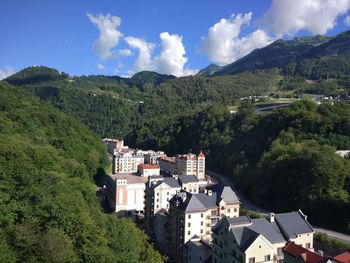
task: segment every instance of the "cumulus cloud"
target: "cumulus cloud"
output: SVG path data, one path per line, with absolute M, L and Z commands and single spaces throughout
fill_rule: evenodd
M 100 36 L 95 42 L 93 48 L 97 55 L 102 59 L 107 59 L 112 57 L 113 53 L 112 49 L 118 44 L 120 39 L 123 35 L 118 29 L 121 23 L 121 19 L 119 17 L 110 15 L 111 14 L 103 15 L 101 14 L 97 16 L 87 13 L 89 20 L 98 28 L 100 32 Z
M 4 66 L 6 67 L 0 68 L 0 80 L 4 79 L 14 74 L 15 72 L 15 71 L 12 67 L 8 66 Z
M 161 51 L 157 56 L 151 57 L 155 47 L 155 44 L 151 43 L 139 38 L 131 37 L 126 37 L 125 40 L 131 48 L 138 49 L 139 53 L 138 57 L 134 63 L 133 73 L 141 71 L 146 70 L 156 71 L 163 74 L 169 74 L 173 75 L 180 76 L 195 74 L 197 71 L 186 68 L 185 65 L 189 59 L 184 55 L 186 54 L 184 45 L 183 44 L 181 36 L 174 34 L 172 35 L 167 32 L 160 33 L 161 45 Z
M 263 30 L 259 29 L 243 37 L 240 36 L 243 25 L 249 25 L 252 18 L 252 12 L 245 14 L 232 15 L 229 19 L 223 18 L 216 24 L 209 28 L 207 37 L 202 37 L 202 41 L 199 47 L 200 52 L 207 55 L 209 59 L 220 65 L 231 63 L 249 53 L 253 50 L 267 45 L 272 42 L 273 39 Z
M 350 16 L 348 16 L 344 19 L 344 23 L 348 26 L 350 26 Z
M 350 0 L 273 0 L 271 5 L 265 13 L 259 23 L 265 29 L 280 37 L 284 35 L 292 35 L 301 30 L 306 30 L 313 34 L 324 34 L 335 26 L 337 18 L 347 12 L 350 8 Z
M 131 48 L 138 49 L 139 53 L 138 58 L 135 60 L 134 65 L 134 69 L 132 69 L 136 72 L 147 70 L 154 70 L 154 64 L 152 60 L 152 53 L 155 46 L 155 44 L 148 42 L 145 40 L 139 38 L 133 37 L 126 37 L 125 40 L 126 42 Z

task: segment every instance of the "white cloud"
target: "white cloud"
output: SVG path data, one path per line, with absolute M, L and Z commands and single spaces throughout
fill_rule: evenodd
M 185 48 L 182 42 L 182 36 L 180 36 L 175 34 L 171 35 L 167 32 L 160 33 L 160 36 L 162 49 L 159 55 L 155 58 L 155 62 L 156 66 L 158 72 L 164 74 L 169 74 L 178 76 L 182 76 L 186 75 L 195 74 L 195 71 L 185 68 L 185 64 L 187 63 L 188 59 L 185 55 L 186 53 Z
M 142 39 L 134 37 L 126 37 L 125 40 L 130 47 L 139 50 L 139 55 L 137 59 L 135 60 L 134 65 L 134 69 L 132 69 L 136 72 L 147 70 L 153 70 L 155 69 L 154 64 L 152 60 L 152 53 L 155 46 L 154 44 L 146 41 Z
M 268 30 L 278 37 L 285 35 L 292 35 L 301 30 L 306 30 L 313 34 L 324 34 L 335 26 L 337 18 L 347 12 L 350 8 L 350 0 L 273 0 L 271 5 L 265 13 L 259 23 L 264 29 Z
M 98 28 L 100 32 L 100 36 L 95 42 L 93 48 L 97 55 L 102 59 L 107 59 L 113 57 L 113 52 L 112 50 L 118 43 L 123 34 L 117 30 L 121 23 L 121 19 L 119 17 L 110 15 L 111 14 L 103 15 L 101 14 L 97 16 L 92 15 L 87 12 L 87 15 L 91 22 Z
M 105 66 L 101 64 L 97 64 L 97 68 L 100 70 L 104 70 L 105 68 Z
M 184 46 L 182 42 L 182 37 L 178 35 L 174 34 L 172 35 L 167 32 L 160 33 L 161 45 L 161 51 L 156 57 L 151 57 L 155 47 L 155 44 L 147 42 L 145 40 L 133 37 L 126 37 L 125 40 L 131 48 L 138 49 L 140 54 L 134 63 L 134 69 L 128 73 L 131 74 L 141 71 L 145 70 L 156 71 L 162 74 L 169 74 L 178 76 L 182 76 L 194 74 L 198 71 L 186 68 L 185 65 L 188 59 L 185 55 L 186 54 Z
M 15 71 L 12 67 L 8 66 L 6 66 L 1 69 L 0 67 L 0 80 L 4 79 L 14 74 L 15 72 Z
M 125 57 L 133 55 L 133 52 L 129 49 L 120 49 L 122 50 L 118 50 L 118 55 L 122 57 Z
M 249 25 L 252 18 L 252 12 L 245 14 L 232 15 L 229 19 L 222 19 L 216 24 L 209 28 L 207 37 L 202 37 L 202 41 L 199 47 L 200 52 L 207 55 L 209 59 L 220 65 L 223 65 L 231 63 L 249 53 L 253 50 L 267 45 L 272 42 L 273 39 L 263 30 L 259 29 L 249 34 L 244 37 L 240 37 L 241 30 L 244 25 Z
M 344 23 L 348 26 L 350 26 L 350 16 L 348 16 L 344 19 Z

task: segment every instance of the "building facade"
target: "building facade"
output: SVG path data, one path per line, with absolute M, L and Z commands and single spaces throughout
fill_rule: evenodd
M 131 152 L 127 152 L 123 153 L 116 153 L 113 157 L 112 170 L 113 174 L 126 173 L 136 173 L 138 170 L 138 165 L 144 163 L 144 158 L 145 157 L 136 155 Z
M 159 165 L 155 164 L 144 164 L 142 163 L 138 165 L 138 171 L 140 175 L 141 176 L 145 177 L 152 176 L 160 176 L 160 169 Z

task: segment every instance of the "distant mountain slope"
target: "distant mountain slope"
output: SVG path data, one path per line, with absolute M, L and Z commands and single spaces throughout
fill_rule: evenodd
M 221 67 L 215 64 L 211 64 L 205 68 L 201 70 L 196 74 L 199 76 L 211 76 L 215 74 L 215 72 L 219 71 L 221 68 Z
M 157 86 L 166 81 L 176 78 L 176 77 L 172 75 L 168 75 L 160 74 L 155 72 L 149 71 L 143 71 L 137 73 L 130 78 L 129 82 L 136 85 L 137 86 L 141 86 L 145 84 L 145 83 L 149 83 L 154 85 Z
M 225 66 L 220 70 L 215 73 L 215 75 L 233 74 L 245 71 L 250 71 L 258 69 L 277 68 L 281 68 L 285 67 L 288 63 L 293 62 L 305 57 L 304 54 L 312 54 L 314 49 L 319 46 L 326 43 L 332 39 L 329 37 L 318 36 L 314 37 L 302 37 L 287 41 L 283 40 L 278 40 L 267 46 L 263 48 L 257 49 L 251 52 L 251 53 L 229 65 Z

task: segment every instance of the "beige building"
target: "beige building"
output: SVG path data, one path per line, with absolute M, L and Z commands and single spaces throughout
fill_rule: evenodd
M 311 226 L 307 221 L 305 216 L 299 211 L 297 212 L 278 214 L 271 214 L 269 218 L 251 219 L 247 216 L 243 216 L 236 218 L 223 217 L 217 225 L 213 229 L 213 263 L 233 262 L 234 263 L 252 263 L 261 262 L 272 263 L 274 262 L 279 263 L 283 263 L 283 249 L 287 241 L 292 241 L 301 243 L 303 247 L 308 247 L 312 249 L 313 245 L 312 241 L 314 232 Z
M 115 174 L 110 176 L 107 182 L 108 196 L 108 203 L 114 210 L 118 215 L 123 215 L 144 213 L 144 193 L 145 191 L 147 178 L 135 175 L 129 174 L 123 175 L 119 174 Z
M 152 176 L 160 176 L 160 169 L 159 165 L 155 164 L 144 164 L 142 163 L 138 165 L 138 171 L 140 175 L 141 176 L 145 177 Z
M 176 174 L 187 175 L 192 175 L 196 176 L 198 180 L 205 180 L 205 156 L 203 152 L 202 151 L 196 156 L 195 154 L 191 153 L 183 155 L 176 155 L 175 158 L 175 170 Z
M 107 138 L 103 140 L 105 144 L 106 143 L 107 144 L 108 152 L 112 154 L 120 152 L 125 152 L 129 150 L 129 147 L 124 145 L 124 141 L 122 138 L 121 140 L 115 139 L 111 139 Z
M 208 242 L 212 242 L 211 229 L 223 215 L 230 217 L 239 217 L 239 211 L 240 203 L 236 195 L 230 187 L 219 186 L 215 192 L 209 190 L 205 193 L 192 194 L 188 192 L 180 192 L 170 200 L 170 208 L 169 212 L 170 218 L 171 248 L 175 262 L 182 262 L 185 260 L 184 255 L 185 251 L 184 246 L 189 240 L 195 236 L 200 238 Z
M 124 153 L 116 153 L 113 157 L 112 170 L 113 174 L 126 173 L 136 173 L 138 170 L 138 165 L 144 163 L 144 157 L 142 156 L 138 156 L 134 154 L 131 152 L 126 152 Z

